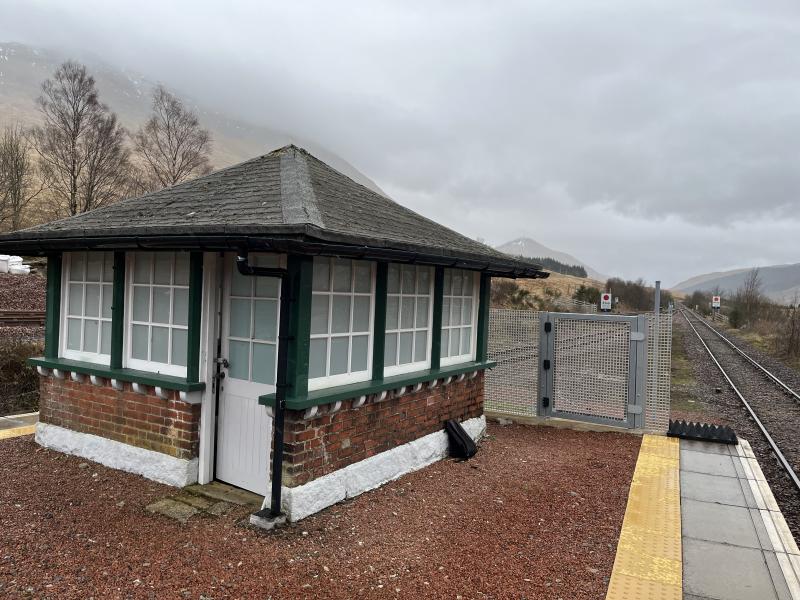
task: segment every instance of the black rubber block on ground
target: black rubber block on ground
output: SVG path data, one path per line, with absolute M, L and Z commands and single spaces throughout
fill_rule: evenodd
M 738 444 L 738 439 L 733 429 L 727 426 L 720 426 L 711 424 L 690 422 L 674 420 L 670 420 L 667 436 L 690 440 L 712 442 L 728 444 Z

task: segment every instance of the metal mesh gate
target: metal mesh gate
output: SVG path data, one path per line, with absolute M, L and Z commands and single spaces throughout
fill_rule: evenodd
M 653 313 L 647 315 L 647 352 L 648 356 L 645 419 L 645 427 L 650 430 L 657 431 L 666 431 L 669 425 L 670 407 L 672 329 L 673 316 L 671 312 L 661 312 L 657 320 Z
M 489 339 L 489 355 L 498 365 L 487 374 L 485 393 L 485 410 L 512 415 L 533 416 L 537 415 L 536 400 L 538 385 L 539 330 L 539 313 L 534 311 L 526 311 L 492 308 L 490 314 Z

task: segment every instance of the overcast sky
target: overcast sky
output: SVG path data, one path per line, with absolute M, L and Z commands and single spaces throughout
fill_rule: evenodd
M 800 3 L 793 1 L 604 0 L 597 2 L 411 2 L 222 2 L 143 0 L 133 2 L 0 0 L 0 40 L 98 53 L 104 60 L 183 90 L 206 105 L 313 140 L 344 157 L 403 204 L 471 236 L 496 245 L 523 235 L 577 256 L 602 272 L 674 283 L 697 273 L 754 265 L 800 262 L 800 217 L 797 210 L 800 185 Z

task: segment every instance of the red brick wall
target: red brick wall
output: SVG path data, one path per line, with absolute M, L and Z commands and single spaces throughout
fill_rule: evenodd
M 284 485 L 291 487 L 301 485 L 326 474 L 442 429 L 445 421 L 452 418 L 461 421 L 483 415 L 484 385 L 483 371 L 474 378 L 455 381 L 444 387 L 441 382 L 432 390 L 425 384 L 419 392 L 406 394 L 398 398 L 390 397 L 380 403 L 369 401 L 360 408 L 352 408 L 353 400 L 344 401 L 339 411 L 304 421 L 302 411 L 287 411 L 285 425 Z
M 133 393 L 130 383 L 125 383 L 122 391 L 111 388 L 109 380 L 103 380 L 103 385 L 95 386 L 87 379 L 83 383 L 52 377 L 41 377 L 40 421 L 76 431 L 92 434 L 183 459 L 190 459 L 198 456 L 199 438 L 200 404 L 186 404 L 179 400 L 177 391 L 168 391 L 168 399 L 162 399 L 156 396 L 152 387 L 147 387 L 148 394 Z

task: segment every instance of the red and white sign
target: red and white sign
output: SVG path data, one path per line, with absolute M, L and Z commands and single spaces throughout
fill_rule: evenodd
M 601 300 L 600 305 L 601 310 L 611 310 L 612 305 L 611 294 L 609 293 L 601 293 Z
M 712 308 L 716 308 L 717 309 L 721 307 L 721 296 L 712 296 Z

